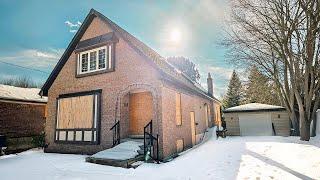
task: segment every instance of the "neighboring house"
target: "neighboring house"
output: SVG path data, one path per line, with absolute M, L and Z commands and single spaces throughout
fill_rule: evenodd
M 16 87 L 5 85 L 0 85 L 0 135 L 3 135 L 7 137 L 7 146 L 6 153 L 19 152 L 31 148 L 35 146 L 32 142 L 32 138 L 39 136 L 44 132 L 46 112 L 46 108 L 47 98 L 39 96 L 38 93 L 41 89 L 33 88 L 24 88 Z
M 120 126 L 120 138 L 143 137 L 144 133 L 144 128 L 152 119 L 153 129 L 152 133 L 155 137 L 159 134 L 159 152 L 162 159 L 192 146 L 200 139 L 207 128 L 212 126 L 216 123 L 220 123 L 220 102 L 213 95 L 212 78 L 208 77 L 208 91 L 203 89 L 200 85 L 192 81 L 185 75 L 169 64 L 163 57 L 100 13 L 92 9 L 85 19 L 82 25 L 69 45 L 46 82 L 41 90 L 40 94 L 48 97 L 48 116 L 46 124 L 46 140 L 49 145 L 44 151 L 49 152 L 74 153 L 86 153 L 91 154 L 113 146 L 116 132 L 110 129 L 119 121 Z
M 290 121 L 289 116 L 287 112 L 284 107 L 265 104 L 253 103 L 249 103 L 251 104 L 247 104 L 229 108 L 224 110 L 224 117 L 226 122 L 227 128 L 227 134 L 230 135 L 253 136 L 270 136 L 274 135 L 285 136 L 290 136 Z

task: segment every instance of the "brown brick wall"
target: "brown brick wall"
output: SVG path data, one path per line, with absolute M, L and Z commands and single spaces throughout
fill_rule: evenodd
M 19 137 L 25 137 L 29 136 L 38 135 L 44 131 L 45 121 L 45 105 L 41 105 L 23 104 L 16 103 L 0 102 L 0 134 L 5 135 L 12 138 Z
M 163 149 L 164 157 L 166 157 L 175 153 L 176 153 L 176 141 L 183 138 L 185 149 L 191 147 L 192 145 L 191 127 L 190 112 L 193 111 L 195 112 L 195 122 L 199 124 L 196 127 L 196 133 L 200 138 L 207 129 L 205 119 L 205 110 L 204 105 L 205 103 L 210 104 L 209 100 L 187 93 L 182 90 L 178 90 L 172 87 L 162 87 L 162 120 L 164 129 L 163 130 Z M 176 104 L 175 99 L 175 93 L 180 91 L 181 95 L 182 117 L 182 125 L 178 126 L 176 123 L 175 108 Z M 212 114 L 211 116 L 208 118 L 212 118 Z

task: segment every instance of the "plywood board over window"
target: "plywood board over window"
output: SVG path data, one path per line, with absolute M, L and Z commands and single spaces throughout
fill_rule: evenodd
M 206 103 L 204 106 L 204 110 L 205 122 L 207 129 L 209 125 L 208 124 L 209 117 L 208 116 L 208 106 Z
M 99 133 L 98 124 L 100 105 L 99 101 L 100 97 L 100 91 L 92 91 L 88 92 L 85 92 L 62 95 L 58 98 L 57 103 L 57 112 L 56 133 L 55 140 L 59 142 L 70 142 L 74 143 L 77 142 L 94 143 L 98 143 L 98 137 L 97 133 Z
M 184 149 L 184 143 L 183 139 L 178 139 L 176 142 L 177 153 L 179 153 L 183 151 Z
M 86 95 L 88 96 L 83 96 L 67 98 L 60 99 L 59 102 L 58 124 L 58 128 L 65 129 L 86 128 L 91 128 L 93 124 L 92 117 L 93 119 L 94 108 L 93 110 L 94 95 Z
M 182 112 L 181 105 L 181 93 L 176 93 L 176 125 L 182 125 L 182 114 L 181 110 Z

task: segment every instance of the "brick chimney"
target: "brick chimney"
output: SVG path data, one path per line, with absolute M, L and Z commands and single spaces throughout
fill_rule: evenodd
M 208 73 L 207 81 L 208 93 L 210 96 L 213 96 L 213 82 L 211 76 L 211 75 L 212 74 Z

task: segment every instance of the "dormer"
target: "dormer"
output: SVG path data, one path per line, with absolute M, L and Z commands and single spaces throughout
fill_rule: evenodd
M 76 77 L 81 77 L 109 72 L 115 71 L 115 45 L 118 41 L 118 39 L 113 32 L 109 33 L 105 34 L 92 38 L 84 40 L 79 42 L 75 49 L 77 59 L 76 68 Z

